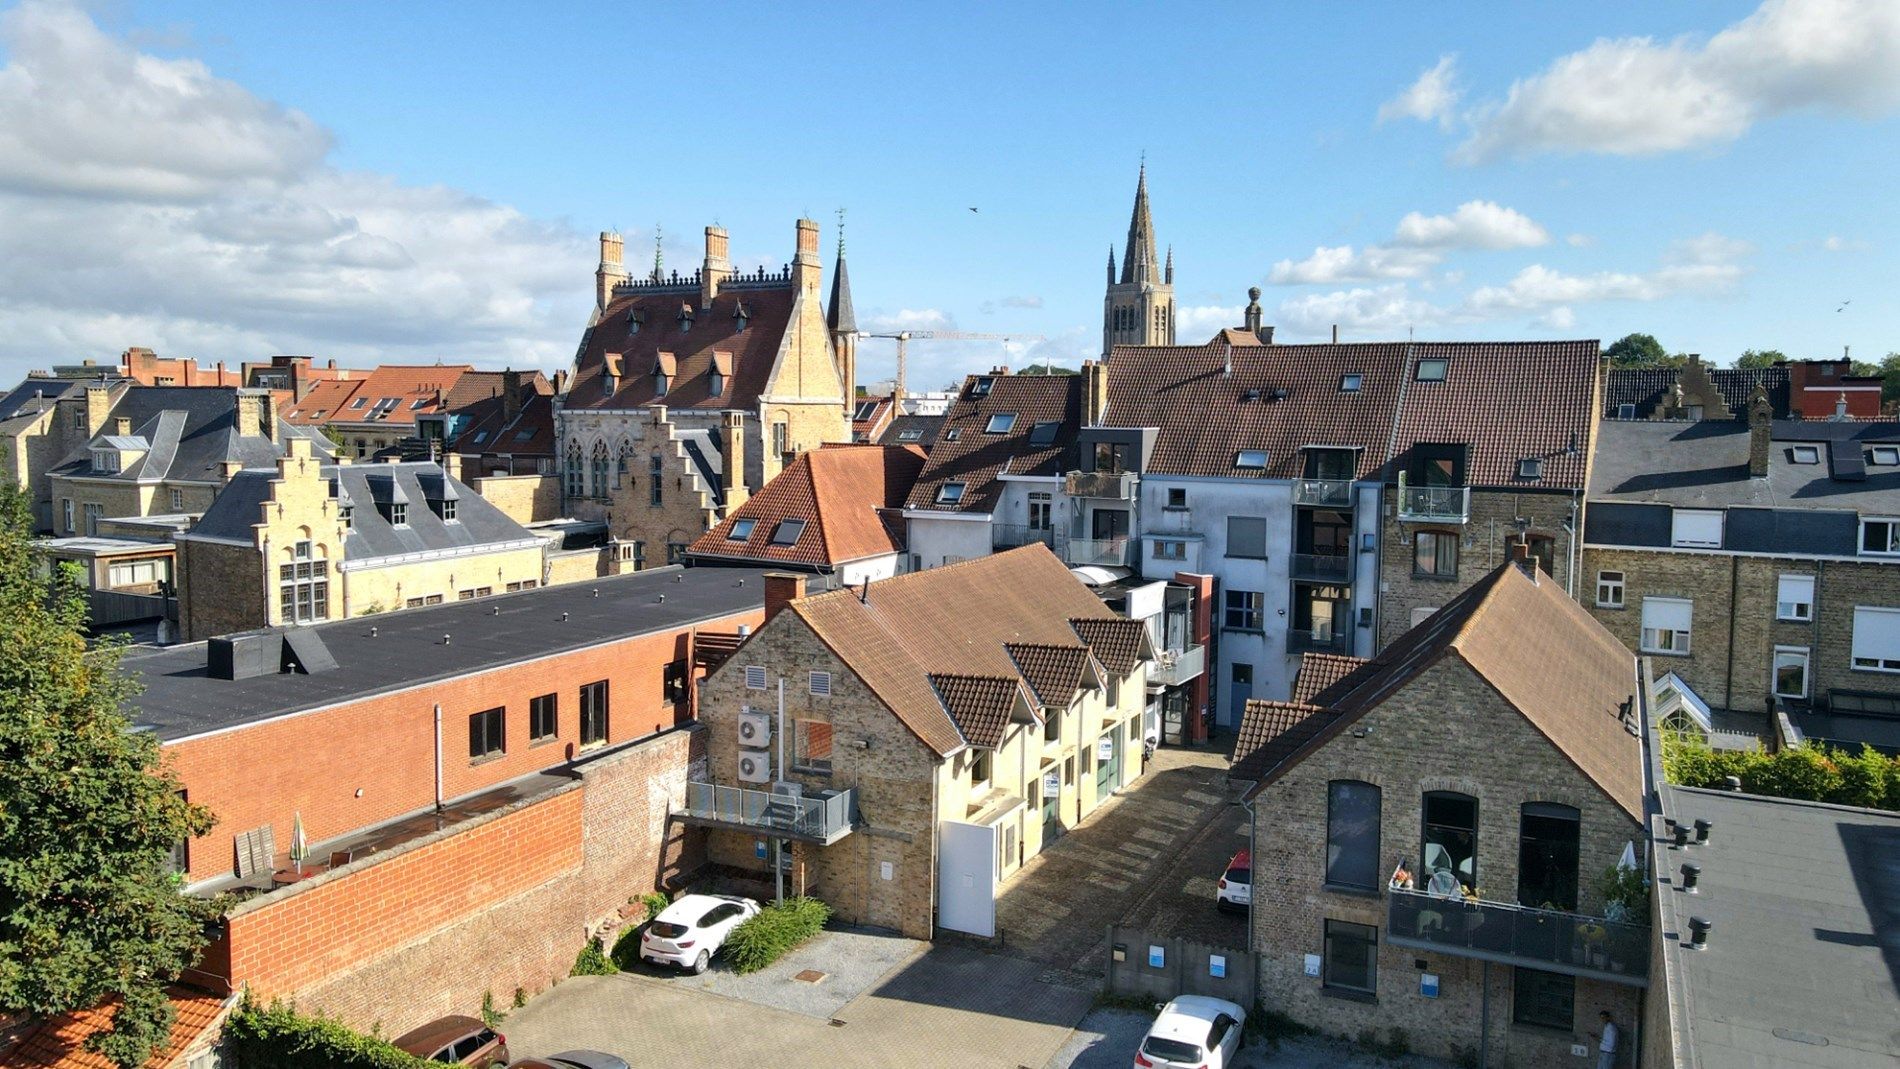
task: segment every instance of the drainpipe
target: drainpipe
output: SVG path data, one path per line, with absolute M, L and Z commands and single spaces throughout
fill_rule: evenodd
M 1575 601 L 1577 588 L 1577 572 L 1580 565 L 1580 540 L 1583 535 L 1579 510 L 1579 499 L 1580 491 L 1573 490 L 1573 499 L 1571 505 L 1571 513 L 1568 578 L 1568 595 Z
M 435 807 L 439 812 L 443 805 L 442 719 L 442 708 L 439 702 L 433 706 L 434 720 L 434 793 Z
M 1727 608 L 1728 626 L 1725 686 L 1723 701 L 1724 708 L 1733 708 L 1733 688 L 1735 653 L 1735 633 L 1736 601 L 1738 590 L 1739 557 L 1731 554 L 1731 581 Z
M 1243 796 L 1239 803 L 1247 815 L 1248 823 L 1249 858 L 1250 870 L 1254 875 L 1250 876 L 1248 909 L 1247 914 L 1247 946 L 1250 951 L 1256 944 L 1254 890 L 1260 886 L 1257 850 L 1257 822 L 1255 818 L 1254 801 Z M 1258 971 L 1256 968 L 1255 985 L 1257 989 Z

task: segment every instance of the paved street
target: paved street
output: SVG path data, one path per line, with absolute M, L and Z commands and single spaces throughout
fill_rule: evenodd
M 1450 1069 L 1448 1063 L 1415 1055 L 1392 1058 L 1372 1053 L 1342 1039 L 1318 1037 L 1303 1037 L 1272 1044 L 1257 1039 L 1243 1047 L 1233 1069 Z M 1077 1027 L 1070 1040 L 1044 1069 L 1127 1069 L 1152 1019 L 1152 1015 L 1123 1009 L 1101 1008 L 1089 1013 Z

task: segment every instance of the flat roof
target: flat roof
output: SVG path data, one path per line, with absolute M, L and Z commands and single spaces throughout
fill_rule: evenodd
M 173 543 L 134 539 L 121 539 L 104 536 L 74 536 L 36 540 L 33 544 L 36 548 L 60 555 L 94 557 L 141 553 L 173 555 L 176 551 Z
M 1665 787 L 1665 814 L 1686 822 L 1701 818 L 1714 822 L 1707 844 L 1659 851 L 1666 860 L 1655 890 L 1662 896 L 1663 944 L 1681 1063 L 1712 1069 L 1751 1069 L 1777 1066 L 1850 1067 L 1894 1064 L 1900 1043 L 1900 814 L 1708 790 Z M 1704 952 L 1687 948 L 1691 915 L 1713 922 Z M 1701 865 L 1698 895 L 1679 891 L 1681 863 Z
M 134 725 L 171 741 L 640 635 L 666 632 L 763 606 L 765 569 L 691 569 L 665 568 L 417 609 L 375 614 L 296 629 L 319 636 L 338 666 L 314 675 L 278 672 L 235 681 L 207 676 L 205 642 L 127 654 L 123 665 L 141 681 L 145 691 L 131 700 Z

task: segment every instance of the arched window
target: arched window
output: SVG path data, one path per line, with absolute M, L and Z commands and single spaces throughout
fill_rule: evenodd
M 1420 878 L 1429 890 L 1442 874 L 1449 874 L 1465 891 L 1477 887 L 1477 868 L 1478 800 L 1468 795 L 1443 791 L 1425 793 L 1423 800 L 1423 810 Z
M 620 488 L 627 480 L 630 475 L 631 463 L 633 448 L 630 441 L 623 438 L 619 448 L 614 480 L 614 488 Z
M 1576 808 L 1556 803 L 1530 802 L 1523 805 L 1521 810 L 1518 903 L 1529 906 L 1574 911 L 1578 905 L 1580 814 Z
M 585 492 L 584 480 L 585 476 L 581 452 L 578 442 L 570 441 L 568 447 L 565 473 L 566 491 L 568 498 L 578 498 L 584 496 Z
M 592 485 L 595 497 L 604 498 L 609 495 L 609 455 L 605 442 L 596 442 L 592 454 Z

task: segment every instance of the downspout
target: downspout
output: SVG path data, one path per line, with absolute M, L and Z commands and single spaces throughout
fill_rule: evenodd
M 443 804 L 442 714 L 441 703 L 436 703 L 433 708 L 434 718 L 434 798 L 436 810 L 441 811 Z
M 1739 558 L 1731 554 L 1731 581 L 1727 611 L 1728 619 L 1727 658 L 1723 704 L 1725 708 L 1733 708 L 1733 678 L 1735 654 L 1735 630 L 1736 600 L 1738 589 Z
M 1580 565 L 1580 541 L 1583 535 L 1579 506 L 1580 490 L 1573 490 L 1573 499 L 1571 505 L 1571 514 L 1568 579 L 1568 593 L 1572 600 L 1576 600 L 1577 582 L 1577 572 Z

